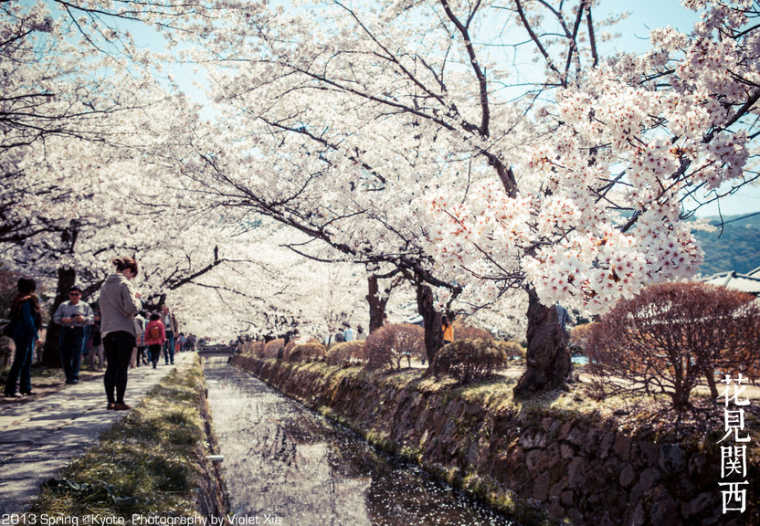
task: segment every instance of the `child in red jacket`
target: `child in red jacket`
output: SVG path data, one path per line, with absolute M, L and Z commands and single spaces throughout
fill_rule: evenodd
M 150 320 L 145 329 L 145 343 L 148 347 L 149 351 L 150 359 L 154 368 L 156 368 L 159 356 L 163 345 L 166 340 L 165 326 L 161 320 L 160 315 L 156 313 L 152 313 L 150 316 Z

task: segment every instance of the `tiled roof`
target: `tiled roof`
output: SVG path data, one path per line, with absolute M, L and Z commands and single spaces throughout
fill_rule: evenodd
M 729 289 L 748 293 L 756 295 L 760 295 L 760 267 L 759 267 L 747 274 L 741 274 L 734 272 L 723 272 L 702 278 L 703 282 L 714 285 L 723 286 Z

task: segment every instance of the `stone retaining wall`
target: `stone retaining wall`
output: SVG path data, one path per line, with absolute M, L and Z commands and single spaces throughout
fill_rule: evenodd
M 426 392 L 414 383 L 399 389 L 387 377 L 315 364 L 297 364 L 237 356 L 232 360 L 280 391 L 348 425 L 379 446 L 419 462 L 423 467 L 514 515 L 521 524 L 539 523 L 548 516 L 551 522 L 569 521 L 576 525 L 612 526 L 721 524 L 726 525 L 758 524 L 757 488 L 760 484 L 757 458 L 751 467 L 750 508 L 744 515 L 722 515 L 718 482 L 720 465 L 719 446 L 705 440 L 701 447 L 697 440 L 690 444 L 659 443 L 654 437 L 621 430 L 614 420 L 601 421 L 585 415 L 555 414 L 545 410 L 519 413 L 514 411 L 495 412 L 478 403 L 469 402 L 449 391 Z
M 199 485 L 197 489 L 196 498 L 199 512 L 210 521 L 212 517 L 217 520 L 217 525 L 230 512 L 229 499 L 219 465 L 207 458 L 207 454 L 217 454 L 219 450 L 216 437 L 213 432 L 212 421 L 208 405 L 208 390 L 204 387 L 200 394 L 199 401 L 200 414 L 203 420 L 204 436 L 206 447 L 199 451 L 198 462 L 204 476 L 199 481 Z

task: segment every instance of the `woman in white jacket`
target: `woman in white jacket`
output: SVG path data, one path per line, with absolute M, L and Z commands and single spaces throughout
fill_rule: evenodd
M 99 302 L 101 313 L 101 329 L 107 365 L 104 381 L 108 404 L 107 408 L 111 410 L 127 410 L 131 408 L 123 402 L 127 383 L 127 373 L 133 349 L 136 342 L 134 319 L 141 306 L 129 283 L 138 274 L 138 266 L 136 261 L 128 256 L 112 259 L 117 271 L 108 277 L 101 288 Z

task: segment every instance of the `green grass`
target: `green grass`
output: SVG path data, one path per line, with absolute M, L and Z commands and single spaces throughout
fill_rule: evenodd
M 442 394 L 447 400 L 458 399 L 471 404 L 477 404 L 493 414 L 509 412 L 519 414 L 521 418 L 530 420 L 547 416 L 564 420 L 586 420 L 591 422 L 612 419 L 616 421 L 620 429 L 634 430 L 644 428 L 653 429 L 660 438 L 666 438 L 671 434 L 676 417 L 669 408 L 670 400 L 667 395 L 661 394 L 650 396 L 633 393 L 608 393 L 600 398 L 588 381 L 570 384 L 567 391 L 559 389 L 539 394 L 524 400 L 514 400 L 513 390 L 518 378 L 511 369 L 473 383 L 462 384 L 447 376 L 436 378 L 431 375 L 425 376 L 422 369 L 411 369 L 370 372 L 360 367 L 345 368 L 329 365 L 323 362 L 279 363 L 272 359 L 267 361 L 280 367 L 286 366 L 294 370 L 306 371 L 324 378 L 332 395 L 344 379 L 359 383 L 366 382 L 396 390 L 413 389 L 426 394 Z M 687 415 L 674 436 L 680 439 L 683 433 L 690 434 L 698 427 L 720 427 L 722 414 L 717 408 L 710 410 L 710 406 L 704 395 L 696 392 L 691 397 L 704 408 L 698 415 Z M 757 415 L 748 414 L 746 419 L 756 427 Z
M 39 514 L 74 516 L 97 514 L 104 516 L 121 516 L 128 520 L 133 513 L 169 516 L 198 516 L 194 494 L 199 478 L 203 476 L 199 461 L 206 452 L 204 424 L 199 407 L 201 393 L 204 387 L 202 370 L 199 359 L 192 367 L 182 370 L 174 370 L 149 392 L 147 397 L 121 422 L 116 424 L 101 436 L 100 441 L 59 473 L 58 477 L 43 484 L 39 498 L 34 502 L 30 511 Z

